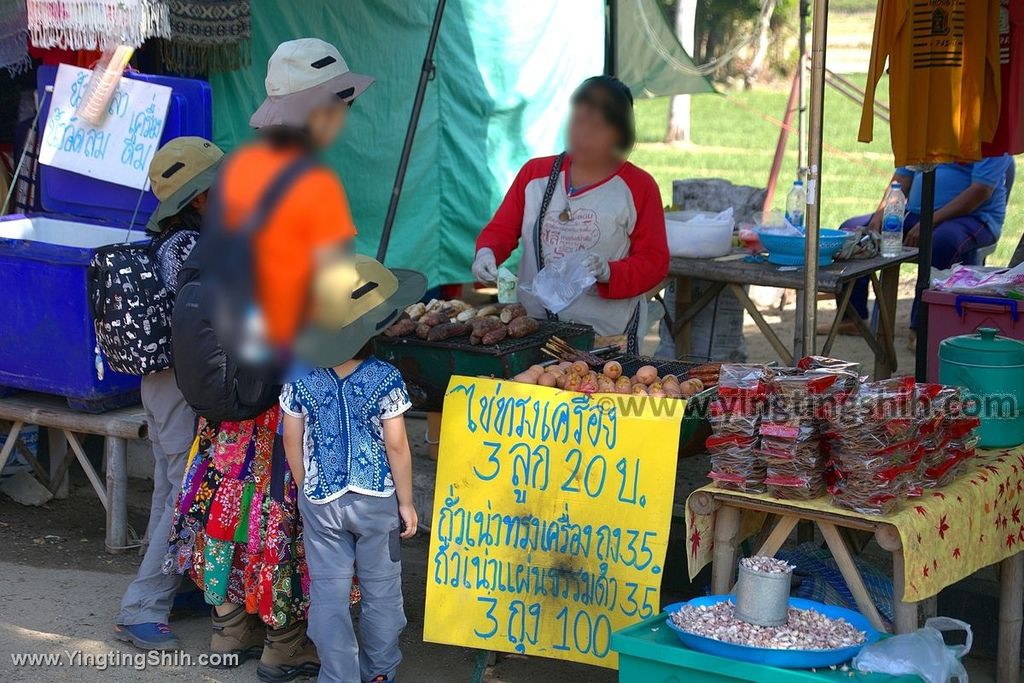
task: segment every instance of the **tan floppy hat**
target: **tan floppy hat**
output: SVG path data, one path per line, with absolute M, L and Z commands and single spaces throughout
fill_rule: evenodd
M 399 318 L 405 308 L 421 299 L 426 292 L 427 280 L 422 274 L 413 270 L 389 269 L 367 255 L 342 255 L 319 269 L 314 279 L 311 295 L 310 321 L 298 336 L 295 346 L 295 354 L 301 361 L 320 367 L 332 367 L 351 359 L 369 340 L 378 335 Z
M 152 191 L 160 202 L 147 223 L 147 230 L 159 231 L 161 221 L 178 213 L 197 196 L 208 189 L 214 182 L 223 154 L 222 150 L 211 142 L 201 137 L 183 136 L 171 140 L 158 150 L 151 161 L 148 173 Z
M 250 119 L 250 125 L 255 128 L 277 125 L 299 126 L 304 124 L 313 109 L 336 101 L 351 102 L 375 81 L 372 77 L 351 72 L 337 48 L 321 39 L 304 38 L 281 43 L 268 61 L 268 68 L 265 82 L 267 97 Z

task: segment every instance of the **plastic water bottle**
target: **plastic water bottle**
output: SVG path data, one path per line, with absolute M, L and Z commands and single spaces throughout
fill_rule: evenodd
M 887 191 L 883 201 L 883 211 L 881 229 L 881 255 L 886 258 L 899 256 L 902 250 L 903 240 L 903 227 L 905 216 L 906 198 L 899 183 L 893 182 Z
M 806 192 L 803 186 L 802 180 L 796 179 L 787 196 L 786 203 L 786 219 L 792 226 L 802 230 L 804 229 L 804 215 L 806 207 Z

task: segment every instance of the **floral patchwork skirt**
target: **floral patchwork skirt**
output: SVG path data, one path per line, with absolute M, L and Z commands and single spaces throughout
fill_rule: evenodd
M 297 490 L 285 459 L 282 440 L 278 433 L 280 410 L 277 405 L 252 420 L 211 424 L 201 419 L 186 469 L 164 566 L 165 573 L 188 574 L 205 593 L 206 601 L 214 605 L 229 603 L 244 605 L 249 613 L 257 614 L 270 628 L 283 628 L 295 620 L 305 620 L 309 599 L 309 578 L 303 550 L 301 518 L 297 506 Z

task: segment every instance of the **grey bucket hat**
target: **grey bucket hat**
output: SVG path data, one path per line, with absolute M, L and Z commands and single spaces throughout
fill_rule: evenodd
M 336 47 L 322 40 L 314 38 L 304 38 L 281 43 L 270 58 L 265 83 L 268 96 L 249 120 L 253 129 L 276 125 L 299 126 L 304 124 L 313 109 L 336 101 L 351 102 L 375 81 L 372 77 L 351 72 Z

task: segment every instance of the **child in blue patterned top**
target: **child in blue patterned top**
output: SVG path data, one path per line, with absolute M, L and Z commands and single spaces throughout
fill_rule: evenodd
M 411 455 L 403 415 L 411 406 L 402 376 L 394 366 L 369 356 L 365 348 L 356 357 L 332 368 L 319 368 L 284 387 L 280 400 L 284 415 L 285 457 L 300 489 L 299 506 L 303 519 L 305 548 L 311 579 L 308 632 L 321 658 L 320 681 L 392 681 L 401 658 L 398 637 L 406 624 L 401 589 L 400 539 L 414 536 L 418 522 L 412 499 Z M 356 641 L 347 600 L 354 572 L 358 572 L 364 605 L 360 622 L 361 646 Z

